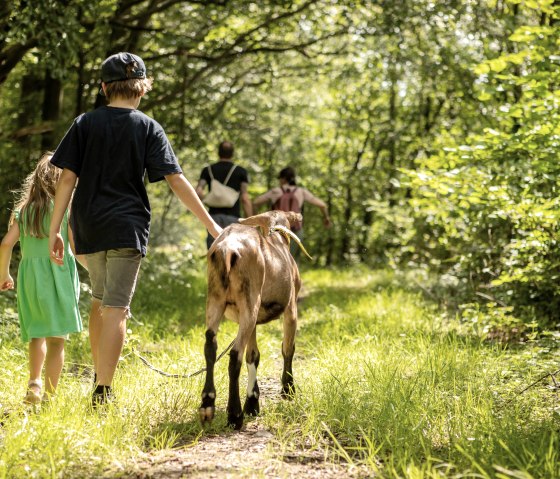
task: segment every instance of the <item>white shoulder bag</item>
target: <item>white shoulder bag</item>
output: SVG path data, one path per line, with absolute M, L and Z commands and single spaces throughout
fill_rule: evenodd
M 232 208 L 238 200 L 240 192 L 226 185 L 237 165 L 233 165 L 228 174 L 223 184 L 215 179 L 213 176 L 212 171 L 210 166 L 208 166 L 208 170 L 211 180 L 209 193 L 203 198 L 203 203 L 210 207 L 221 208 Z

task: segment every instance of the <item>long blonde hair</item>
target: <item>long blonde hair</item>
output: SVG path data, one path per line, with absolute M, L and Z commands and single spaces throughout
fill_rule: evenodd
M 21 220 L 20 227 L 25 229 L 25 233 L 31 236 L 39 238 L 44 238 L 48 236 L 44 223 L 44 218 L 52 210 L 52 201 L 54 198 L 57 184 L 62 170 L 49 163 L 54 153 L 50 152 L 46 152 L 41 157 L 34 171 L 26 177 L 20 190 L 16 192 L 17 196 L 14 211 L 19 211 L 19 215 Z M 14 220 L 14 212 L 10 220 L 10 226 Z

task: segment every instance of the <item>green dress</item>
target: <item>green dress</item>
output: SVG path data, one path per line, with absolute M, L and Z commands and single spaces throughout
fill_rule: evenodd
M 41 338 L 65 335 L 83 330 L 78 304 L 80 287 L 79 279 L 75 259 L 71 251 L 68 240 L 68 216 L 66 212 L 61 229 L 61 233 L 64 240 L 64 265 L 60 266 L 51 262 L 48 245 L 48 238 L 38 238 L 25 234 L 24 222 L 17 211 L 15 216 L 20 230 L 21 261 L 19 267 L 17 278 L 17 301 L 22 340 L 27 342 L 34 338 Z M 50 214 L 44 218 L 45 231 L 49 230 Z

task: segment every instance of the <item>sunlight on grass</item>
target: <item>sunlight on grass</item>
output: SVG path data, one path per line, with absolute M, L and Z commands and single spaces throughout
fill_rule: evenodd
M 386 271 L 374 272 L 359 269 L 305 271 L 294 367 L 297 392 L 293 401 L 280 401 L 269 394 L 262 397 L 262 421 L 276 434 L 276 444 L 267 453 L 277 455 L 300 451 L 319 451 L 331 460 L 363 465 L 379 477 L 440 478 L 447 477 L 559 477 L 559 413 L 557 392 L 541 386 L 515 397 L 514 390 L 536 372 L 536 363 L 522 358 L 529 349 L 507 348 L 464 333 L 464 329 L 408 285 L 405 278 Z M 4 416 L 0 430 L 0 477 L 73 477 L 119 475 L 140 453 L 188 446 L 198 441 L 201 435 L 226 431 L 227 358 L 216 364 L 217 412 L 213 426 L 202 429 L 197 414 L 204 375 L 186 379 L 168 379 L 149 370 L 134 354 L 139 352 L 160 369 L 177 374 L 189 374 L 203 367 L 204 315 L 204 271 L 193 274 L 186 269 L 169 272 L 163 264 L 148 266 L 145 279 L 134 305 L 129 335 L 115 382 L 116 402 L 102 412 L 92 412 L 88 402 L 92 384 L 87 333 L 74 337 L 67 347 L 67 364 L 57 397 L 52 403 L 34 411 L 21 406 L 27 374 L 26 353 L 14 332 L 3 334 L 0 360 L 5 366 L 0 374 Z M 280 391 L 282 322 L 278 321 L 259 327 L 260 378 L 271 378 L 277 395 Z M 235 337 L 237 325 L 225 322 L 219 330 L 219 352 Z M 543 364 L 553 364 L 558 351 L 534 347 Z M 167 285 L 159 298 L 149 301 L 150 281 Z M 241 381 L 242 395 L 247 375 L 243 367 Z

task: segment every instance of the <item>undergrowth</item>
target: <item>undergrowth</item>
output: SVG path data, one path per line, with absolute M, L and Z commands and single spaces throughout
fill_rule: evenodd
M 294 366 L 297 393 L 291 402 L 263 396 L 261 421 L 275 433 L 274 453 L 280 457 L 296 451 L 320 450 L 330 460 L 362 465 L 378 477 L 437 478 L 441 477 L 560 478 L 560 393 L 554 377 L 548 377 L 520 394 L 520 390 L 559 366 L 559 337 L 553 330 L 526 338 L 522 342 L 489 340 L 487 334 L 428 300 L 411 273 L 397 275 L 388 271 L 371 271 L 358 267 L 345 270 L 305 270 Z M 56 399 L 49 405 L 33 411 L 21 405 L 27 377 L 27 352 L 19 339 L 14 294 L 1 296 L 0 402 L 3 415 L 0 431 L 0 478 L 117 476 L 127 470 L 140 454 L 190 445 L 206 434 L 222 434 L 227 430 L 225 412 L 227 397 L 227 358 L 216 365 L 217 415 L 213 425 L 205 429 L 200 426 L 197 413 L 204 375 L 188 379 L 168 379 L 151 371 L 137 358 L 137 352 L 168 373 L 189 374 L 203 367 L 205 266 L 188 251 L 162 250 L 149 256 L 143 266 L 130 320 L 128 339 L 114 383 L 117 401 L 102 413 L 93 413 L 88 405 L 92 382 L 87 332 L 72 337 L 67 346 L 67 362 Z M 259 327 L 260 378 L 274 378 L 280 391 L 282 327 L 279 321 Z M 236 324 L 225 322 L 219 330 L 219 352 L 236 336 Z M 83 313 L 87 319 L 87 285 L 84 285 Z M 243 394 L 246 375 L 243 371 L 241 382 Z

